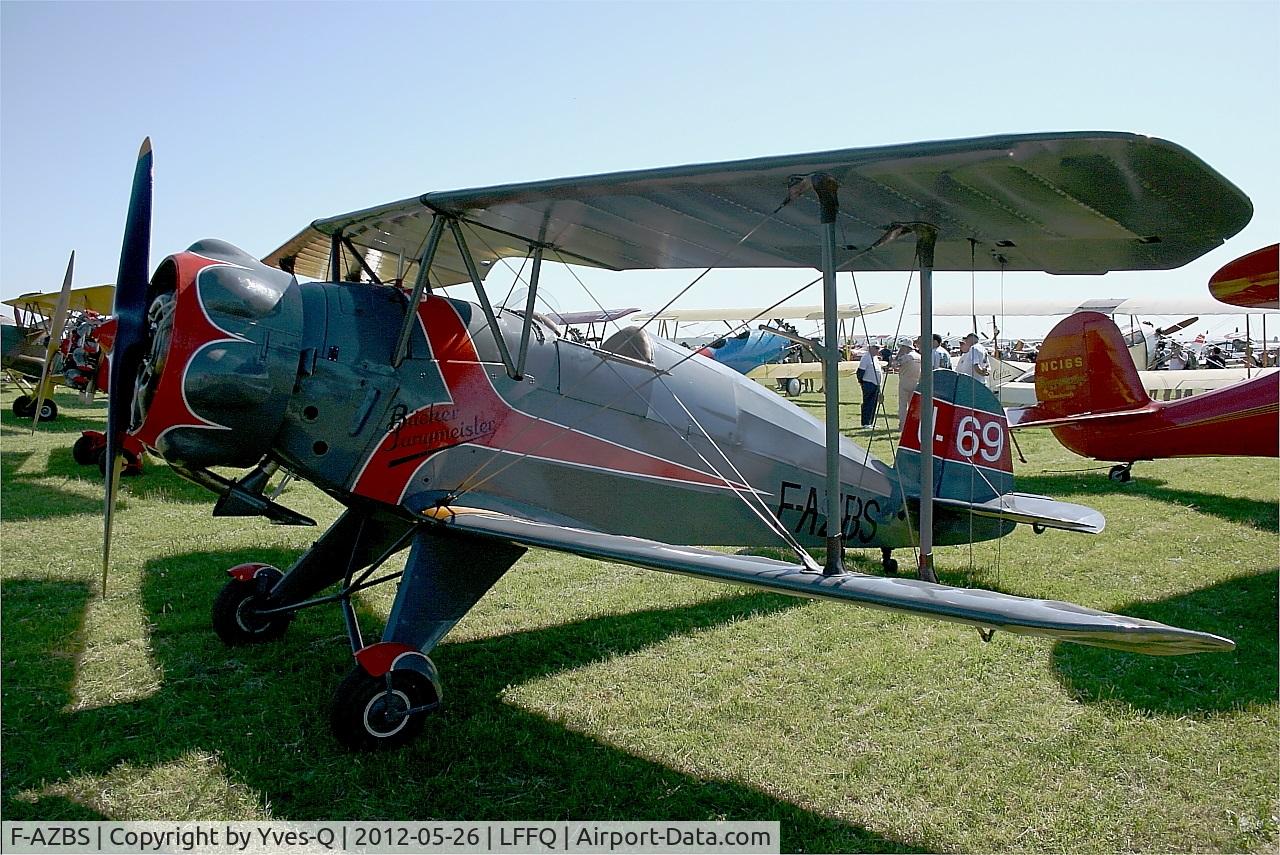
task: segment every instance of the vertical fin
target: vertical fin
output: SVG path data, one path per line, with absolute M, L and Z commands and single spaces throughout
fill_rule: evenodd
M 1041 419 L 1059 418 L 1088 413 L 1122 412 L 1147 406 L 1150 402 L 1119 329 L 1107 316 L 1096 312 L 1079 312 L 1065 318 L 1055 326 L 1043 343 L 1036 364 L 1037 415 Z

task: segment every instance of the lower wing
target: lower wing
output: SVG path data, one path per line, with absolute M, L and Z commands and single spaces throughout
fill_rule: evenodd
M 796 564 L 759 557 L 738 555 L 538 522 L 485 510 L 438 508 L 425 512 L 440 525 L 476 535 L 657 570 L 752 586 L 798 596 L 845 601 L 873 608 L 913 614 L 971 625 L 984 630 L 999 630 L 1153 655 L 1169 655 L 1232 650 L 1235 644 L 1229 639 L 1137 618 L 1113 614 L 1070 603 L 1019 597 L 986 590 L 959 588 L 913 580 L 848 573 L 830 577 Z

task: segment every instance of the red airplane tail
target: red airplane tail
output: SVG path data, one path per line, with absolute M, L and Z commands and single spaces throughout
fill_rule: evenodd
M 1038 403 L 1034 407 L 1009 411 L 1010 424 L 1016 427 L 1040 426 L 1098 418 L 1124 416 L 1158 409 L 1146 392 L 1121 334 L 1110 318 L 1098 312 L 1077 312 L 1058 322 L 1044 342 L 1037 357 L 1035 385 Z

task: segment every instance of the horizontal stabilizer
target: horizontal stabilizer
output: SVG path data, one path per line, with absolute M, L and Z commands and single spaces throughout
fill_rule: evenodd
M 934 498 L 935 505 L 967 510 L 975 515 L 1006 520 L 1017 523 L 1091 534 L 1100 533 L 1105 527 L 1105 518 L 1100 512 L 1084 506 L 1058 501 L 1047 497 L 1016 493 L 1007 493 L 984 502 L 968 502 L 956 499 Z
M 440 508 L 427 511 L 426 515 L 447 527 L 482 536 L 636 566 L 756 587 L 797 596 L 845 601 L 877 609 L 914 614 L 971 625 L 986 630 L 1000 630 L 1153 655 L 1173 655 L 1234 649 L 1230 639 L 1141 619 L 1112 614 L 1069 603 L 1019 597 L 980 589 L 965 589 L 907 579 L 879 577 L 851 572 L 830 577 L 798 565 L 766 558 L 725 553 L 549 524 L 482 510 Z

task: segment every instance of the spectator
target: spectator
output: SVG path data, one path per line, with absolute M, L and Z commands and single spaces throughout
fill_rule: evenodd
M 898 392 L 899 396 L 898 405 L 899 425 L 904 425 L 910 400 L 920 380 L 922 361 L 920 354 L 910 345 L 904 343 L 899 344 L 897 355 L 899 370 Z
M 943 345 L 943 341 L 941 335 L 935 333 L 932 337 L 933 339 L 933 367 L 935 370 L 941 368 L 952 369 L 952 362 L 950 354 Z
M 861 426 L 864 428 L 873 426 L 884 376 L 883 371 L 876 357 L 876 350 L 870 346 L 862 355 L 856 374 L 861 387 L 863 398 L 861 408 Z
M 978 335 L 970 332 L 961 342 L 961 355 L 957 363 L 956 369 L 958 373 L 964 374 L 984 383 L 991 372 L 989 358 L 984 348 L 978 342 Z

